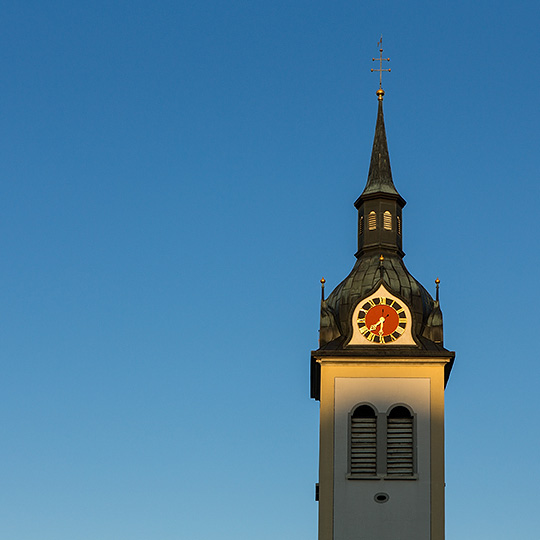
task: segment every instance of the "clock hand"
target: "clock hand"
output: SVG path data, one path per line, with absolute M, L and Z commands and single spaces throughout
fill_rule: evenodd
M 379 338 L 379 342 L 382 343 L 384 342 L 384 332 L 383 328 L 384 322 L 385 321 L 384 317 L 381 317 L 379 321 L 380 323 Z

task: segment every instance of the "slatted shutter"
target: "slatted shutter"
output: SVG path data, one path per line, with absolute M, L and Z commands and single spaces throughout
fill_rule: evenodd
M 376 217 L 376 213 L 375 211 L 371 211 L 368 216 L 368 229 L 371 230 L 375 230 L 376 228 L 376 221 L 377 221 Z
M 404 406 L 396 406 L 390 413 L 387 418 L 387 476 L 411 476 L 414 472 L 414 445 L 413 418 L 410 412 Z
M 375 476 L 377 472 L 376 467 L 377 463 L 377 420 L 375 412 L 369 405 L 361 405 L 355 409 L 351 417 L 351 428 L 350 471 L 352 475 Z
M 363 216 L 360 216 L 359 221 L 359 233 L 360 235 L 363 234 L 364 218 Z
M 390 212 L 389 211 L 385 211 L 383 215 L 383 226 L 385 230 L 392 230 L 392 216 Z
M 401 220 L 400 216 L 397 216 L 397 231 L 400 236 L 402 234 L 401 227 Z

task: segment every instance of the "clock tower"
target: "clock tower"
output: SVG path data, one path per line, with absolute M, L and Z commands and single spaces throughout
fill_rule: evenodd
M 374 140 L 367 182 L 364 190 L 354 204 L 358 212 L 358 247 L 354 268 L 326 299 L 322 295 L 319 348 L 311 354 L 311 396 L 320 402 L 320 459 L 317 498 L 319 502 L 319 540 L 444 540 L 444 392 L 455 354 L 443 347 L 443 322 L 438 293 L 439 281 L 435 300 L 408 271 L 403 261 L 402 238 L 403 229 L 402 212 L 405 202 L 393 184 L 383 114 L 383 92 L 381 85 L 377 91 L 378 107 Z

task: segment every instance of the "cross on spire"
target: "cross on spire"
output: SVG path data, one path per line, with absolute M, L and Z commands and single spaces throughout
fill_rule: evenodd
M 390 61 L 390 58 L 383 58 L 382 55 L 383 51 L 382 44 L 382 34 L 378 44 L 380 54 L 380 58 L 372 58 L 372 61 L 379 61 L 380 65 L 379 69 L 371 69 L 371 73 L 375 71 L 380 73 L 380 81 L 379 90 L 382 90 L 382 72 L 385 71 L 390 72 L 391 70 L 390 68 L 386 69 L 383 69 L 383 61 Z

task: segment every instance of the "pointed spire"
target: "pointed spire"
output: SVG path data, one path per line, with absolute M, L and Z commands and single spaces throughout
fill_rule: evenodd
M 383 107 L 383 101 L 384 91 L 380 89 L 377 91 L 378 99 L 378 111 L 373 145 L 367 183 L 360 199 L 364 199 L 368 196 L 376 194 L 389 194 L 401 198 L 394 185 L 392 177 L 384 120 Z
M 357 258 L 370 251 L 376 250 L 380 253 L 394 252 L 403 258 L 402 243 L 402 209 L 406 203 L 396 189 L 393 182 L 385 129 L 383 109 L 383 102 L 384 90 L 380 89 L 377 91 L 378 101 L 378 112 L 371 158 L 367 182 L 364 190 L 354 204 L 359 213 L 358 228 L 358 250 L 355 254 Z

